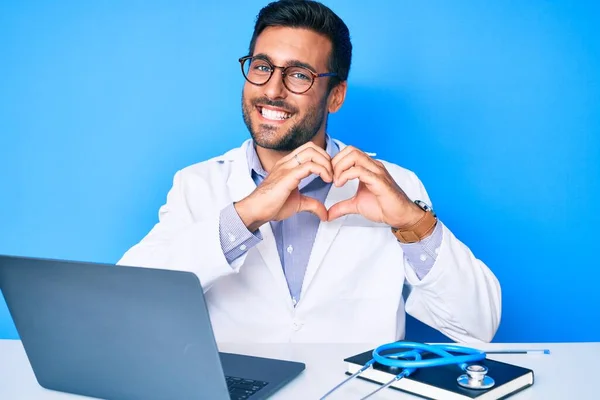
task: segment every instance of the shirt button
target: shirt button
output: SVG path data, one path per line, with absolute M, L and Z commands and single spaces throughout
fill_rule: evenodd
M 247 249 L 247 246 L 243 244 L 240 246 L 240 250 L 241 250 L 243 251 Z
M 303 324 L 301 322 L 297 321 L 293 321 L 292 325 L 292 329 L 295 331 L 299 331 L 302 328 Z
M 234 242 L 236 239 L 235 235 L 234 235 L 230 233 L 228 235 L 230 242 Z
M 439 254 L 440 249 L 438 248 L 436 248 L 435 251 L 436 254 Z
M 292 245 L 290 245 L 287 247 L 287 251 L 290 255 L 293 251 L 293 249 Z
M 423 261 L 423 262 L 427 260 L 427 256 L 425 254 L 421 254 L 420 256 L 420 260 Z

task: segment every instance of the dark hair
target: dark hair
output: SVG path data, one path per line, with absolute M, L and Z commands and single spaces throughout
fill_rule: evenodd
M 304 28 L 326 36 L 332 42 L 332 51 L 328 64 L 329 72 L 334 72 L 338 75 L 329 79 L 329 90 L 341 82 L 347 80 L 351 64 L 352 48 L 348 27 L 333 11 L 326 6 L 316 1 L 306 0 L 280 0 L 271 3 L 261 9 L 257 17 L 249 49 L 249 55 L 253 54 L 257 38 L 265 28 L 274 26 L 281 27 Z

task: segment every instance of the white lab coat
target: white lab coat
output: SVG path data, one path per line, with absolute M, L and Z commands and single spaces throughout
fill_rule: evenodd
M 159 221 L 144 239 L 128 251 L 118 263 L 123 265 L 191 271 L 197 275 L 203 286 L 215 336 L 219 342 L 364 342 L 385 343 L 403 338 L 405 333 L 405 311 L 458 342 L 490 341 L 497 330 L 501 314 L 501 293 L 499 283 L 491 271 L 444 226 L 443 239 L 436 262 L 424 279 L 420 280 L 405 259 L 402 249 L 387 225 L 371 222 L 358 215 L 350 215 L 319 225 L 303 283 L 300 302 L 294 307 L 289 293 L 270 224 L 264 224 L 260 229 L 264 240 L 230 265 L 222 252 L 219 239 L 219 213 L 222 208 L 247 196 L 256 187 L 249 173 L 246 157 L 246 147 L 252 143 L 248 139 L 242 145 L 218 157 L 184 168 L 176 173 L 165 204 L 159 209 Z M 386 168 L 411 199 L 419 199 L 431 204 L 425 189 L 415 174 L 394 164 L 385 163 Z M 325 202 L 326 208 L 354 195 L 359 181 L 354 180 L 339 188 L 332 186 Z M 345 145 L 336 140 L 341 149 Z

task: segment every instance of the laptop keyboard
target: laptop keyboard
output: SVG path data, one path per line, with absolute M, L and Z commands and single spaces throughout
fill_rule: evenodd
M 226 381 L 230 395 L 232 400 L 243 400 L 247 399 L 268 384 L 268 382 L 246 379 L 236 377 L 226 376 Z

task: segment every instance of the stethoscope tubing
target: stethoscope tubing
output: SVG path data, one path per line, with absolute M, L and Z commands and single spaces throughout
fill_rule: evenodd
M 453 345 L 431 345 L 413 342 L 396 342 L 382 345 L 373 350 L 372 356 L 374 361 L 384 366 L 415 370 L 414 369 L 456 364 L 464 371 L 468 364 L 485 359 L 486 355 L 483 351 L 471 348 Z M 428 352 L 441 356 L 439 358 L 422 360 L 421 357 L 414 357 L 415 353 L 421 353 Z M 382 355 L 381 352 L 396 350 L 393 354 Z M 401 349 L 411 349 L 413 350 L 402 352 L 396 352 Z M 452 352 L 459 353 L 463 355 L 454 355 L 449 353 Z M 408 360 L 400 359 L 413 357 L 416 359 Z

